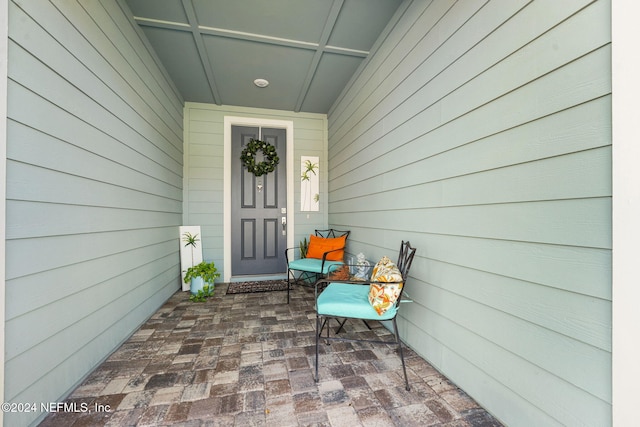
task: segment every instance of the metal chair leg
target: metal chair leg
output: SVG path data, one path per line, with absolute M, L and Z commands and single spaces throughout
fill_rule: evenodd
M 404 359 L 402 347 L 402 343 L 399 336 L 396 320 L 395 316 L 393 319 L 394 334 L 395 334 L 396 341 L 398 345 L 399 354 L 401 359 L 405 380 L 406 388 L 407 391 L 410 391 L 410 388 L 407 375 L 406 367 Z
M 326 325 L 327 334 L 327 338 L 331 337 L 330 336 L 330 317 L 327 317 L 325 320 L 324 324 L 323 325 L 323 329 Z M 331 342 L 327 341 L 327 345 L 330 345 L 330 343 Z
M 316 317 L 316 335 L 315 337 L 316 343 L 315 353 L 316 351 L 315 358 L 316 356 L 315 363 L 315 379 L 314 377 L 315 382 L 319 382 L 319 343 L 321 331 L 320 324 L 321 323 L 320 318 L 317 314 Z

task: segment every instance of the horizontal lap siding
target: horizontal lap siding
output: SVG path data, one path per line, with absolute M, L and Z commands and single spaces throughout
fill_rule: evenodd
M 301 176 L 300 163 L 300 156 L 318 156 L 320 160 L 320 183 L 321 203 L 319 212 L 300 213 L 300 202 L 294 203 L 295 242 L 302 240 L 316 229 L 325 227 L 327 215 L 326 178 L 327 171 L 326 160 L 326 146 L 327 124 L 325 115 L 315 114 L 296 113 L 285 111 L 194 103 L 187 103 L 185 109 L 185 180 L 184 225 L 200 225 L 203 237 L 203 259 L 214 261 L 222 277 L 224 277 L 224 199 L 224 116 L 287 121 L 293 122 L 294 144 L 294 200 L 300 201 L 300 180 L 295 178 Z
M 419 249 L 407 290 L 414 302 L 403 306 L 401 327 L 404 340 L 505 423 L 512 425 L 610 425 L 611 419 L 611 176 L 610 2 L 606 1 L 540 1 L 410 2 L 403 16 L 329 114 L 329 221 L 332 226 L 351 229 L 351 249 L 376 257 L 396 251 L 401 239 L 408 239 Z
M 9 2 L 9 46 L 6 261 L 6 400 L 20 402 L 57 402 L 140 325 L 179 287 L 178 227 L 182 218 L 182 101 L 157 64 L 123 2 Z M 24 425 L 35 422 L 39 414 L 5 414 L 5 423 Z
M 222 115 L 207 114 L 207 108 L 197 109 L 190 102 L 185 105 L 185 157 L 184 174 L 185 178 L 184 193 L 183 224 L 188 225 L 201 225 L 203 258 L 208 261 L 214 261 L 222 277 L 224 273 L 224 246 L 223 241 L 224 237 L 223 218 L 224 208 L 223 204 L 224 196 L 224 119 Z

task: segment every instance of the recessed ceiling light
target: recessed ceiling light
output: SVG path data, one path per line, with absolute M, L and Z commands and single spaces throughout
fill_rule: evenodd
M 259 78 L 254 80 L 254 84 L 258 87 L 263 88 L 268 86 L 269 84 L 269 82 L 265 79 Z

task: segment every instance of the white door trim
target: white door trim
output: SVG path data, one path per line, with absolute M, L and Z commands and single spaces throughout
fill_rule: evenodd
M 223 207 L 223 244 L 224 264 L 223 282 L 231 282 L 231 244 L 232 240 L 231 231 L 231 130 L 232 125 L 269 127 L 286 129 L 286 172 L 287 194 L 287 247 L 293 247 L 294 233 L 294 148 L 293 121 L 266 119 L 252 117 L 224 116 L 224 174 Z

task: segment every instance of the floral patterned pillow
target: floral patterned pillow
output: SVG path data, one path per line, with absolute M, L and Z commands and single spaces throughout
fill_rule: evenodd
M 384 282 L 382 283 L 371 283 L 368 297 L 370 303 L 379 315 L 382 315 L 393 306 L 400 294 L 403 284 L 403 279 L 401 273 L 395 264 L 389 258 L 385 256 L 375 265 L 371 278 L 371 282 Z

